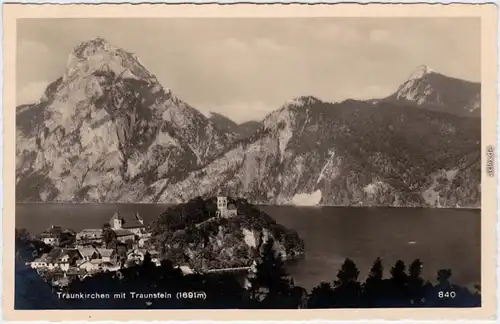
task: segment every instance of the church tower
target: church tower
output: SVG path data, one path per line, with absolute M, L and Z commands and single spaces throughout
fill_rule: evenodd
M 223 196 L 219 196 L 218 198 L 217 196 L 217 215 L 220 217 L 225 217 L 227 210 L 228 201 L 227 197 Z
M 116 212 L 111 219 L 111 226 L 112 226 L 114 230 L 121 229 L 122 229 L 123 223 L 123 219 L 119 213 L 117 212 Z

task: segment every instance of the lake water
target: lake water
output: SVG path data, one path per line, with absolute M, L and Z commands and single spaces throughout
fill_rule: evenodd
M 470 286 L 480 282 L 480 233 L 480 210 L 447 209 L 387 208 L 301 207 L 285 206 L 261 206 L 260 208 L 286 227 L 296 230 L 305 243 L 305 258 L 288 265 L 288 270 L 297 285 L 310 289 L 322 281 L 333 281 L 340 266 L 346 257 L 351 258 L 359 267 L 361 280 L 365 278 L 375 258 L 382 257 L 387 275 L 396 261 L 400 259 L 408 264 L 418 257 L 424 263 L 423 274 L 425 279 L 434 280 L 438 269 L 451 268 L 453 272 L 452 281 L 457 284 Z M 168 205 L 128 204 L 16 204 L 16 228 L 25 228 L 33 234 L 38 234 L 52 224 L 78 230 L 85 228 L 100 228 L 116 211 L 139 212 L 146 222 L 150 222 L 166 209 Z

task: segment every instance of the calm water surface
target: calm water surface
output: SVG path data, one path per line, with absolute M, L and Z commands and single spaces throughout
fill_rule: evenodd
M 424 264 L 423 272 L 426 279 L 434 280 L 438 269 L 451 268 L 453 272 L 452 278 L 454 283 L 470 286 L 480 282 L 480 210 L 391 208 L 296 207 L 288 206 L 263 206 L 259 207 L 286 227 L 296 230 L 304 240 L 306 251 L 304 259 L 290 264 L 287 269 L 293 277 L 296 284 L 310 289 L 321 282 L 334 280 L 339 267 L 346 257 L 353 259 L 360 270 L 361 279 L 365 277 L 374 260 L 380 256 L 384 262 L 386 275 L 397 260 L 401 259 L 408 263 L 419 257 Z M 165 205 L 130 204 L 16 204 L 16 227 L 25 228 L 35 235 L 53 224 L 76 230 L 87 228 L 100 228 L 116 211 L 129 212 L 139 212 L 146 222 L 150 222 L 169 206 Z

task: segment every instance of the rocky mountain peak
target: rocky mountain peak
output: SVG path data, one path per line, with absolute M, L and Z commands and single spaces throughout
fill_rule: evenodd
M 448 76 L 435 71 L 426 65 L 421 65 L 415 69 L 411 75 L 398 87 L 396 92 L 386 99 L 412 103 L 424 108 L 454 114 L 466 116 L 480 116 L 480 91 L 481 87 L 480 83 L 472 82 Z
M 238 196 L 248 197 L 254 203 L 286 204 L 301 201 L 305 195 L 317 203 L 349 206 L 358 205 L 424 206 L 438 195 L 440 206 L 476 206 L 480 199 L 480 159 L 475 159 L 480 138 L 480 123 L 473 119 L 423 112 L 431 103 L 439 111 L 452 111 L 480 115 L 480 85 L 434 73 L 427 67 L 421 67 L 391 96 L 369 106 L 375 109 L 364 109 L 369 103 L 353 100 L 332 104 L 311 96 L 300 96 L 288 101 L 262 121 L 239 126 L 223 115 L 212 114 L 209 118 L 165 89 L 134 55 L 98 37 L 79 44 L 69 56 L 66 73 L 46 88 L 45 100 L 31 106 L 19 108 L 16 118 L 17 129 L 16 152 L 16 197 L 18 201 L 87 202 L 184 202 L 194 197 L 212 196 L 227 190 Z M 451 179 L 448 187 L 440 186 L 435 172 L 447 171 L 441 178 Z
M 278 127 L 281 125 L 288 125 L 293 124 L 296 115 L 301 114 L 307 111 L 307 107 L 322 102 L 321 100 L 313 96 L 309 95 L 310 96 L 299 96 L 285 102 L 283 106 L 279 109 L 271 113 L 264 118 L 263 122 L 264 128 L 268 129 Z
M 96 72 L 111 72 L 116 75 L 120 75 L 127 78 L 138 79 L 148 79 L 153 77 L 140 61 L 137 56 L 118 47 L 110 43 L 101 37 L 97 37 L 83 42 L 76 46 L 68 58 L 66 67 L 66 71 L 63 77 L 64 83 L 79 78 L 84 78 Z
M 298 108 L 303 107 L 321 102 L 322 101 L 313 96 L 309 95 L 310 96 L 302 96 L 296 97 L 286 102 L 283 107 L 286 108 Z
M 426 102 L 427 97 L 434 94 L 436 90 L 434 88 L 431 84 L 425 81 L 425 77 L 435 72 L 426 65 L 420 65 L 414 70 L 410 76 L 398 89 L 396 93 L 396 99 L 401 100 L 415 101 L 418 104 L 422 104 Z
M 43 99 L 37 104 L 21 109 L 17 115 L 18 133 L 27 138 L 19 147 L 20 152 L 30 152 L 18 158 L 18 171 L 24 175 L 20 188 L 27 188 L 25 182 L 29 188 L 32 174 L 43 177 L 51 184 L 27 195 L 35 199 L 47 200 L 60 193 L 67 200 L 99 201 L 110 198 L 109 193 L 121 191 L 120 195 L 128 195 L 128 189 L 122 192 L 119 188 L 126 186 L 145 189 L 153 182 L 161 180 L 168 181 L 183 177 L 188 170 L 203 165 L 223 151 L 233 137 L 230 133 L 216 129 L 213 123 L 197 110 L 175 96 L 170 90 L 163 87 L 153 74 L 148 71 L 135 55 L 111 44 L 102 38 L 94 38 L 76 46 L 69 56 L 64 74 L 47 87 Z M 107 176 L 110 190 L 101 191 L 101 184 Z M 96 178 L 100 184 L 94 185 Z
M 74 48 L 73 54 L 80 58 L 87 57 L 91 56 L 100 51 L 112 52 L 117 50 L 117 48 L 109 43 L 108 41 L 100 37 L 96 37 L 89 40 L 84 41 Z
M 408 79 L 409 80 L 407 81 L 420 79 L 426 75 L 431 73 L 434 72 L 429 66 L 425 65 L 420 65 L 415 69 Z

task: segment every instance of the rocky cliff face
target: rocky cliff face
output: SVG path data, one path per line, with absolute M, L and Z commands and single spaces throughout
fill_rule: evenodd
M 271 238 L 274 243 L 274 249 L 285 259 L 292 259 L 302 255 L 304 251 L 304 244 L 296 232 L 290 230 L 275 222 L 272 218 L 243 199 L 233 199 L 229 198 L 229 202 L 234 204 L 239 212 L 235 217 L 227 219 L 215 217 L 217 208 L 215 197 L 204 199 L 198 197 L 185 203 L 174 206 L 168 209 L 151 224 L 150 228 L 153 234 L 151 242 L 164 258 L 172 260 L 176 263 L 187 263 L 192 267 L 198 269 L 213 269 L 233 267 L 249 266 L 253 260 L 258 258 L 264 243 Z
M 395 95 L 383 100 L 360 101 L 350 100 L 334 104 L 308 96 L 293 99 L 269 115 L 243 138 L 206 117 L 163 87 L 135 56 L 100 39 L 94 39 L 79 45 L 70 56 L 65 74 L 46 88 L 45 94 L 38 103 L 19 107 L 17 113 L 16 173 L 17 177 L 16 194 L 18 201 L 152 202 L 181 203 L 197 196 L 206 197 L 222 194 L 248 198 L 253 203 L 324 205 L 341 205 L 473 207 L 480 206 L 480 119 L 467 117 L 480 113 L 478 85 L 444 76 L 426 69 L 421 69 L 399 87 Z
M 247 141 L 238 143 L 230 150 L 204 168 L 193 172 L 184 180 L 170 185 L 160 182 L 153 184 L 157 195 L 150 201 L 175 202 L 183 201 L 191 195 L 207 196 L 225 192 L 246 197 L 258 203 L 301 204 L 399 206 L 478 206 L 480 202 L 480 159 L 479 155 L 480 125 L 474 120 L 420 109 L 413 106 L 401 106 L 389 103 L 375 104 L 349 100 L 338 104 L 325 103 L 315 98 L 308 97 L 298 99 L 269 115 L 264 122 L 264 129 Z
M 17 196 L 23 200 L 36 201 L 95 201 L 136 200 L 146 193 L 150 183 L 163 178 L 173 179 L 191 168 L 203 165 L 224 150 L 230 139 L 228 135 L 216 129 L 213 124 L 198 111 L 174 96 L 170 90 L 163 88 L 134 55 L 113 46 L 99 38 L 80 44 L 69 57 L 65 74 L 48 87 L 39 103 L 17 109 L 17 145 L 16 150 Z

